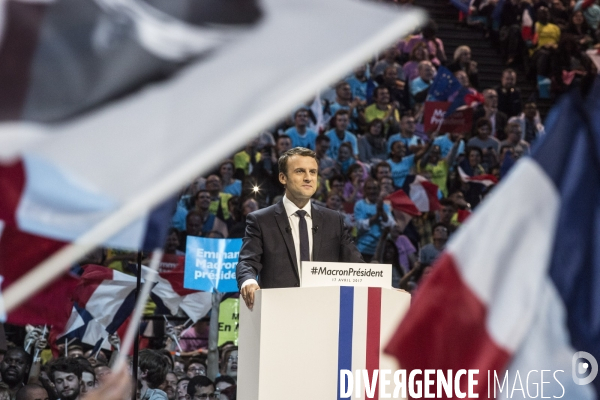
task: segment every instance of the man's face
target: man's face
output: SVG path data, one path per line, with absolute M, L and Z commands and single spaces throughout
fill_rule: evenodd
M 337 194 L 333 194 L 328 197 L 327 202 L 326 204 L 329 209 L 336 210 L 340 210 L 342 205 L 342 201 L 341 197 Z
M 167 394 L 168 400 L 176 400 L 177 394 L 177 378 L 175 374 L 171 372 L 169 372 L 166 376 L 166 384 L 165 393 Z
M 390 166 L 379 166 L 376 173 L 376 178 L 379 182 L 380 181 L 385 177 L 390 177 L 391 175 L 391 171 L 389 167 Z
M 204 191 L 200 192 L 196 195 L 196 206 L 201 210 L 206 210 L 210 207 L 211 199 L 209 192 Z
M 388 81 L 389 82 L 395 81 L 397 78 L 397 71 L 395 67 L 389 67 L 391 68 L 386 68 L 383 75 L 384 80 Z
M 316 153 L 321 157 L 326 154 L 330 147 L 330 143 L 324 140 L 322 141 L 316 145 Z
M 250 200 L 245 201 L 243 205 L 242 212 L 243 215 L 246 216 L 250 213 L 255 211 L 258 210 L 258 204 L 252 199 L 248 199 Z
M 221 181 L 219 177 L 215 175 L 212 175 L 207 178 L 206 183 L 206 189 L 211 192 L 220 192 L 222 188 Z
M 194 395 L 193 400 L 203 400 L 214 399 L 215 397 L 214 392 L 215 394 L 215 389 L 213 385 L 208 385 L 210 386 L 196 386 L 195 394 Z
M 435 72 L 433 65 L 429 62 L 422 62 L 419 66 L 419 75 L 421 79 L 427 82 L 432 80 L 434 76 Z
M 187 389 L 189 381 L 185 380 L 180 382 L 177 385 L 177 399 L 180 400 L 186 400 L 188 397 L 187 393 Z
M 349 119 L 348 115 L 344 114 L 345 115 L 337 115 L 336 120 L 336 129 L 339 131 L 345 131 L 347 128 L 349 124 Z
M 503 87 L 508 89 L 514 87 L 516 83 L 516 73 L 512 72 L 506 72 L 504 73 L 503 73 L 501 82 Z
M 444 241 L 448 239 L 448 231 L 446 227 L 440 226 L 438 226 L 434 229 L 433 234 L 433 239 L 436 240 L 444 240 Z
M 78 398 L 80 394 L 80 381 L 74 373 L 66 372 L 54 371 L 54 382 L 57 392 L 62 400 L 74 400 Z
M 101 365 L 103 366 L 99 366 L 94 369 L 98 383 L 100 384 L 104 383 L 107 377 L 112 373 L 111 369 L 107 366 Z
M 524 113 L 527 118 L 532 119 L 537 115 L 537 107 L 535 104 L 531 103 L 527 104 L 526 104 L 524 108 Z
M 91 391 L 95 386 L 95 380 L 94 375 L 88 372 L 82 372 L 82 376 L 80 389 L 81 393 L 81 398 L 84 398 L 90 390 Z
M 380 192 L 379 187 L 377 183 L 373 181 L 368 181 L 364 186 L 364 193 L 367 198 L 371 203 L 375 203 L 378 200 Z
M 474 167 L 481 163 L 481 157 L 478 151 L 474 151 L 474 150 L 469 153 L 469 162 L 472 167 Z
M 376 102 L 380 104 L 385 105 L 389 104 L 390 100 L 390 96 L 389 91 L 387 88 L 382 88 L 377 90 L 377 95 Z
M 188 235 L 196 236 L 200 236 L 202 232 L 202 220 L 200 216 L 196 215 L 191 215 L 193 216 L 188 217 L 186 223 L 186 231 Z
M 230 352 L 230 353 L 227 360 L 226 373 L 226 375 L 233 376 L 231 377 L 235 377 L 237 376 L 238 356 L 238 350 L 234 350 Z
M 346 146 L 343 146 L 339 148 L 338 155 L 338 159 L 344 161 L 345 161 L 351 158 L 352 157 L 352 153 L 350 149 Z
M 22 382 L 26 372 L 27 372 L 27 359 L 23 352 L 18 350 L 9 350 L 0 364 L 0 371 L 2 376 L 2 380 L 11 387 L 13 387 Z
M 287 138 L 279 138 L 276 145 L 277 149 L 277 153 L 280 155 L 291 148 L 291 139 Z
M 520 124 L 509 124 L 508 129 L 508 136 L 511 141 L 518 141 L 520 138 L 522 133 L 521 126 Z
M 299 111 L 296 113 L 295 120 L 295 125 L 303 127 L 307 125 L 308 117 L 308 113 L 305 111 Z
M 469 87 L 469 81 L 468 76 L 464 71 L 460 70 L 454 73 L 455 76 L 459 82 L 463 87 Z
M 403 117 L 401 121 L 401 128 L 403 132 L 406 136 L 412 136 L 414 133 L 416 128 L 415 125 L 415 119 L 412 117 Z
M 336 91 L 336 95 L 342 100 L 351 100 L 352 96 L 352 94 L 351 89 L 349 84 L 346 83 L 339 86 Z
M 361 79 L 365 76 L 366 70 L 366 65 L 363 65 L 355 69 L 355 76 L 360 79 Z
M 220 173 L 222 177 L 226 177 L 231 178 L 229 177 L 233 176 L 234 171 L 233 170 L 233 165 L 229 163 L 225 163 L 227 164 L 223 164 L 220 168 Z
M 280 182 L 286 187 L 286 196 L 292 201 L 295 199 L 301 202 L 308 201 L 315 193 L 317 186 L 318 165 L 315 158 L 297 155 L 292 155 L 287 162 L 287 169 L 286 173 L 280 172 L 279 177 Z
M 448 205 L 449 206 L 442 206 L 441 210 L 440 211 L 440 216 L 441 222 L 448 224 L 449 224 L 454 214 L 454 209 L 453 207 Z
M 390 194 L 394 192 L 393 182 L 392 178 L 389 177 L 385 177 L 380 180 L 380 184 L 382 191 L 386 193 L 386 194 Z
M 205 366 L 199 363 L 193 363 L 188 366 L 187 372 L 187 376 L 191 378 L 195 377 L 196 376 L 205 376 L 206 374 L 206 370 Z
M 48 400 L 49 398 L 47 391 L 43 388 L 39 387 L 40 388 L 33 388 L 28 390 L 26 400 Z
M 498 100 L 498 96 L 495 90 L 486 90 L 484 94 L 484 105 L 490 108 L 497 108 Z

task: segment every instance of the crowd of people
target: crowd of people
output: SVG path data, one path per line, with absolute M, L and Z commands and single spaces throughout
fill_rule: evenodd
M 48 348 L 48 340 L 41 328 L 31 327 L 24 340 L 24 346 L 12 346 L 1 355 L 0 372 L 2 379 L 0 383 L 0 400 L 94 400 L 131 398 L 127 385 L 118 384 L 113 368 L 119 357 L 120 340 L 116 334 L 109 338 L 112 349 L 109 357 L 106 350 L 85 349 L 80 343 L 73 341 L 57 345 L 52 352 Z M 200 322 L 189 328 L 191 335 L 173 328 L 167 334 L 168 338 L 162 349 L 144 349 L 139 351 L 137 371 L 133 371 L 132 358 L 128 356 L 129 366 L 121 374 L 127 376 L 135 375 L 137 383 L 137 398 L 141 400 L 188 400 L 209 399 L 236 400 L 237 358 L 237 347 L 230 342 L 219 347 L 219 373 L 213 381 L 207 377 L 207 367 L 206 340 L 203 345 L 192 341 L 198 339 L 198 332 L 204 333 L 205 322 Z M 179 353 L 171 350 L 175 341 L 181 341 L 183 347 L 191 351 Z M 114 391 L 117 396 L 108 397 L 106 386 L 118 386 L 122 389 Z M 99 386 L 105 391 L 98 391 Z
M 481 25 L 491 39 L 499 45 L 507 65 L 524 65 L 529 79 L 535 79 L 540 86 L 546 85 L 554 95 L 562 94 L 571 87 L 581 85 L 586 86 L 596 74 L 597 68 L 591 57 L 595 57 L 600 47 L 600 7 L 595 0 L 476 0 L 471 3 L 468 23 Z M 540 87 L 540 92 L 548 90 Z

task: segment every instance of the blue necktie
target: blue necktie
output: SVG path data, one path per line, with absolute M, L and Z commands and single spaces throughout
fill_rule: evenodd
M 309 241 L 307 223 L 305 217 L 307 212 L 303 210 L 299 210 L 295 212 L 299 218 L 299 225 L 300 247 L 300 257 L 301 261 L 310 261 L 310 256 Z

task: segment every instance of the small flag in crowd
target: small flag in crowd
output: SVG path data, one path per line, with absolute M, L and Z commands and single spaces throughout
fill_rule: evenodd
M 420 212 L 425 212 L 434 211 L 440 209 L 441 207 L 438 197 L 438 186 L 432 183 L 424 177 L 418 174 L 410 185 L 410 198 Z
M 387 196 L 386 196 L 385 200 L 391 201 L 391 207 L 395 210 L 404 212 L 412 216 L 417 216 L 421 215 L 421 213 L 415 204 L 407 194 L 401 189 L 400 189 L 395 192 Z
M 573 399 L 595 399 L 600 391 L 600 379 L 595 379 L 592 384 L 580 385 L 574 369 L 580 351 L 588 353 L 587 359 L 600 359 L 600 327 L 597 309 L 600 288 L 598 278 L 600 274 L 600 218 L 600 113 L 600 82 L 599 78 L 585 100 L 575 91 L 562 98 L 546 119 L 547 135 L 541 139 L 531 157 L 523 158 L 448 243 L 446 251 L 434 266 L 433 271 L 418 289 L 410 309 L 385 350 L 397 357 L 404 369 L 479 370 L 478 384 L 473 387 L 480 398 L 516 398 L 526 391 L 533 395 L 538 390 L 540 371 L 553 371 L 544 377 L 544 396 Z M 461 389 L 466 391 L 467 379 L 460 382 Z M 506 375 L 509 385 L 500 387 Z M 517 394 L 506 393 L 516 387 Z M 494 382 L 494 375 L 499 378 L 498 386 Z
M 458 168 L 459 175 L 462 181 L 466 183 L 475 183 L 483 185 L 487 187 L 498 183 L 497 177 L 491 174 L 485 174 L 473 176 L 469 176 L 463 169 L 460 165 Z
M 439 66 L 434 79 L 429 89 L 427 101 L 447 101 L 449 97 L 459 91 L 463 87 L 453 73 L 443 66 Z

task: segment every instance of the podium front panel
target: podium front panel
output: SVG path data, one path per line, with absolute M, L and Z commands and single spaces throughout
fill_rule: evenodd
M 382 350 L 407 310 L 410 302 L 410 295 L 406 292 L 377 288 L 329 287 L 269 289 L 257 291 L 254 308 L 251 312 L 242 304 L 240 308 L 240 321 L 238 379 L 238 396 L 240 400 L 253 400 L 338 399 L 339 369 L 392 369 L 397 369 L 394 359 L 382 354 Z

